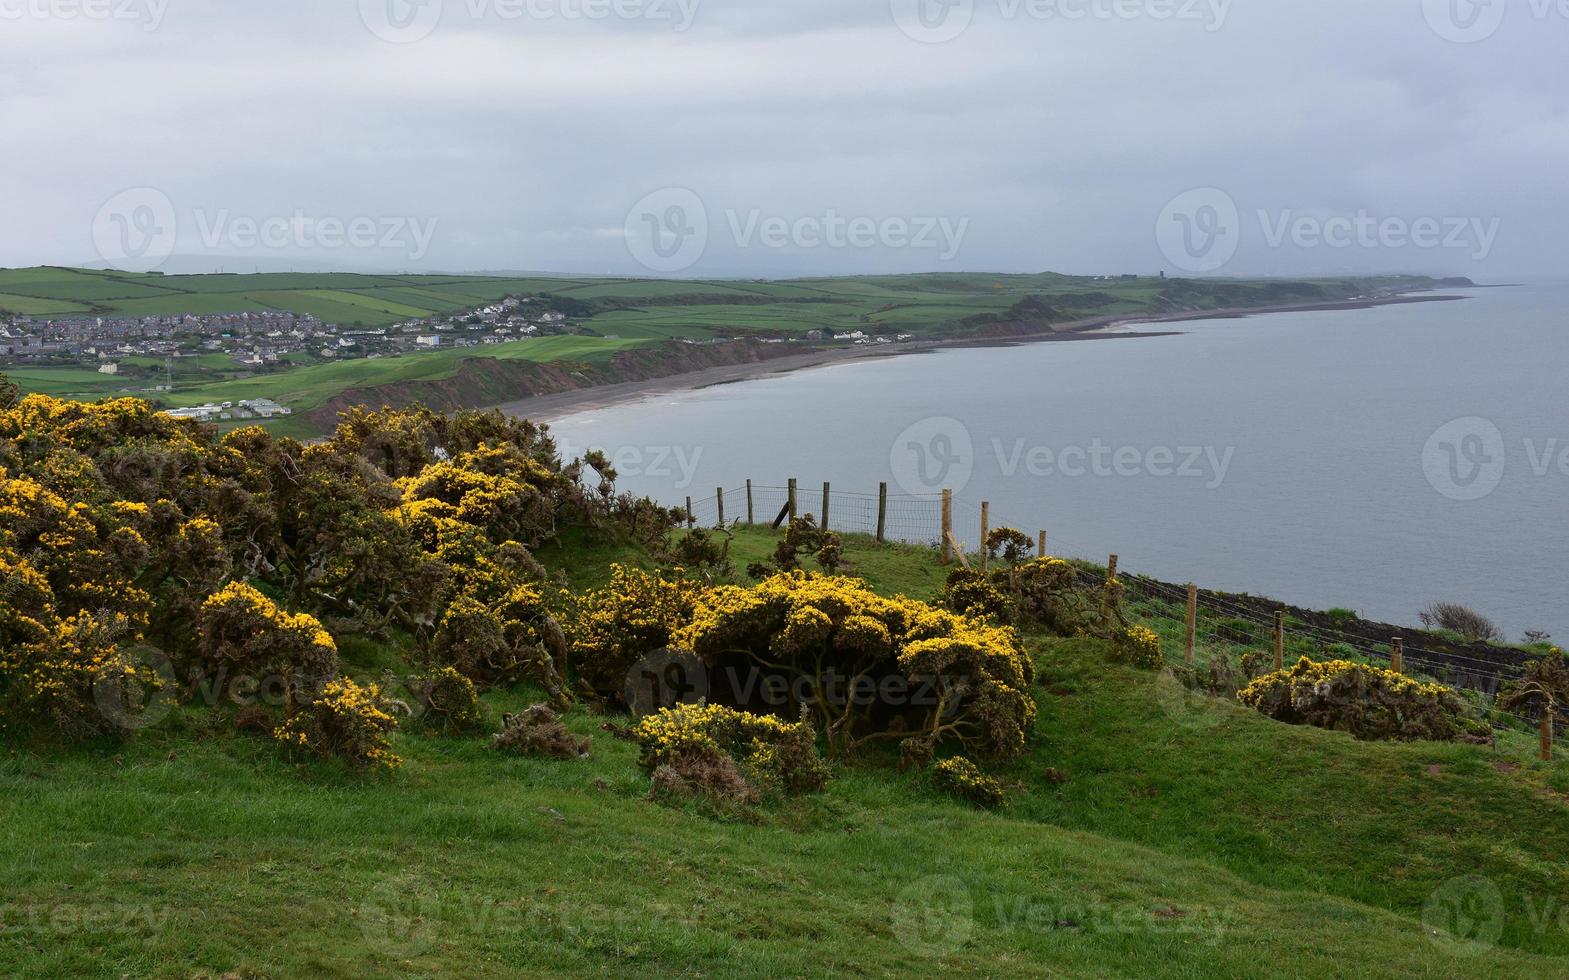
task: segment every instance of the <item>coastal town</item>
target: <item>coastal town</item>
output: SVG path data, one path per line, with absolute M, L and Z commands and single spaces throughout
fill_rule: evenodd
M 132 374 L 127 368 L 148 368 L 150 362 L 171 373 L 182 359 L 201 359 L 208 367 L 218 363 L 233 371 L 258 372 L 316 362 L 381 357 L 446 348 L 480 347 L 571 331 L 570 318 L 537 297 L 511 298 L 452 315 L 413 320 L 386 327 L 348 326 L 324 322 L 308 314 L 268 311 L 110 318 L 97 316 L 40 319 L 0 314 L 0 360 L 9 365 L 93 367 L 105 375 Z

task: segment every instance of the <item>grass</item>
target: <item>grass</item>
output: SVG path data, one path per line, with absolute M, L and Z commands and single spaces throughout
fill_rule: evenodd
M 988 814 L 940 797 L 890 770 L 867 764 L 843 766 L 828 790 L 740 820 L 648 802 L 634 747 L 601 731 L 602 718 L 574 709 L 568 726 L 594 741 L 590 761 L 550 762 L 496 756 L 481 740 L 398 734 L 403 769 L 373 778 L 288 761 L 263 740 L 233 733 L 223 712 L 180 713 L 126 745 L 44 753 L 19 746 L 0 762 L 1 971 L 38 977 L 553 976 L 571 975 L 856 976 L 1563 976 L 1569 940 L 1557 914 L 1569 888 L 1560 860 L 1569 843 L 1564 799 L 1544 788 L 1565 776 L 1563 765 L 1526 765 L 1516 746 L 1380 745 L 1275 723 L 1228 703 L 1193 702 L 1149 674 L 1107 665 L 1100 641 L 1031 636 L 1041 710 L 1031 751 L 995 772 L 1012 788 L 1011 806 Z M 944 576 L 930 551 L 849 537 L 846 558 L 879 591 L 930 597 Z M 1428 924 L 1472 883 L 1490 881 L 1502 905 L 1496 946 L 1435 935 Z M 649 557 L 574 535 L 539 556 L 582 588 L 604 581 L 610 561 Z M 363 674 L 398 665 L 398 651 L 349 642 L 343 654 Z M 742 566 L 772 552 L 773 534 L 746 528 L 733 537 L 732 558 Z M 533 691 L 490 694 L 491 715 L 529 704 Z

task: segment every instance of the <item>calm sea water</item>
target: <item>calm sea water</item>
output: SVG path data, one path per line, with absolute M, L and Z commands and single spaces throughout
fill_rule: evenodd
M 673 504 L 752 480 L 874 491 L 881 480 L 915 493 L 955 486 L 972 542 L 977 502 L 990 501 L 994 523 L 1048 530 L 1056 554 L 1101 557 L 1114 551 L 1134 571 L 1215 588 L 1264 594 L 1311 607 L 1347 607 L 1395 623 L 1414 623 L 1421 607 L 1437 599 L 1470 603 L 1517 637 L 1528 628 L 1569 636 L 1569 284 L 1466 291 L 1464 301 L 1194 322 L 1180 336 L 947 351 L 839 366 L 646 400 L 558 419 L 553 428 L 569 450 L 600 447 L 619 455 L 624 487 Z

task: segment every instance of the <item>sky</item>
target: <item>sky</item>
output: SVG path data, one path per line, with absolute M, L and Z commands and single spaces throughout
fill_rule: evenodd
M 170 272 L 317 269 L 744 277 L 959 271 L 1240 276 L 1415 272 L 1496 282 L 1565 275 L 1569 261 L 1569 0 L 602 0 L 0 0 L 0 199 L 5 203 L 0 266 L 89 265 Z

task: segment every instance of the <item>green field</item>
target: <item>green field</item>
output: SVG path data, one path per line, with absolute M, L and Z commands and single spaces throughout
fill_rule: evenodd
M 0 885 L 6 893 L 0 969 L 29 977 L 999 976 L 1060 977 L 1562 977 L 1569 966 L 1566 785 L 1569 767 L 1533 761 L 1528 738 L 1506 736 L 1499 746 L 1361 744 L 1344 735 L 1278 724 L 1225 701 L 1181 713 L 1160 693 L 1158 675 L 1108 665 L 1102 641 L 1029 634 L 1041 710 L 1028 753 L 995 771 L 1010 786 L 1010 806 L 990 814 L 953 801 L 877 763 L 842 764 L 827 790 L 738 818 L 652 803 L 632 746 L 601 729 L 627 720 L 573 710 L 569 727 L 592 740 L 591 759 L 563 763 L 498 755 L 481 740 L 398 734 L 402 770 L 374 778 L 320 764 L 292 765 L 267 741 L 235 732 L 222 712 L 183 711 L 122 747 L 36 753 L 23 748 L 0 760 Z M 854 570 L 881 591 L 930 597 L 945 575 L 928 552 L 851 538 L 845 550 Z M 620 548 L 550 545 L 539 556 L 580 587 L 604 581 L 609 559 L 642 560 Z M 351 670 L 372 676 L 397 663 L 398 651 L 356 644 L 343 651 Z M 732 557 L 743 566 L 773 550 L 771 534 L 741 531 Z M 522 688 L 488 695 L 492 715 L 528 704 L 538 694 Z

